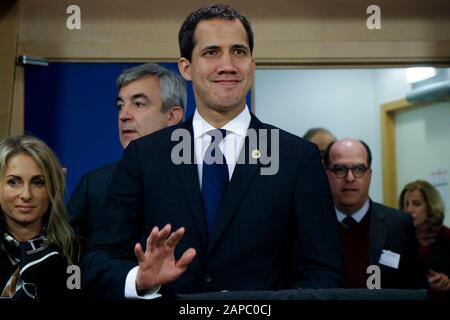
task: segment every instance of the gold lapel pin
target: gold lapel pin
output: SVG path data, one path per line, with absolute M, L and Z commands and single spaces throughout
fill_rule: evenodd
M 252 157 L 255 159 L 259 159 L 261 157 L 261 153 L 258 149 L 254 149 L 253 151 L 252 149 Z

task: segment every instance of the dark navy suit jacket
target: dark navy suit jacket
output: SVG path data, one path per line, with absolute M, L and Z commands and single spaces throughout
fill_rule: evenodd
M 419 257 L 418 244 L 411 215 L 389 207 L 371 201 L 370 206 L 370 238 L 369 265 L 379 265 L 381 273 L 381 288 L 426 288 L 425 271 Z M 390 251 L 400 255 L 399 264 L 397 268 L 378 263 L 384 250 Z
M 126 274 L 138 264 L 133 249 L 137 241 L 144 242 L 154 225 L 162 227 L 167 223 L 171 223 L 174 230 L 184 225 L 186 232 L 175 251 L 176 259 L 188 248 L 195 247 L 197 254 L 185 273 L 173 283 L 163 286 L 161 292 L 165 295 L 230 290 L 276 290 L 290 288 L 322 288 L 343 286 L 342 256 L 338 228 L 328 182 L 320 158 L 319 151 L 315 145 L 284 131 L 279 130 L 279 171 L 273 175 L 262 175 L 260 169 L 265 166 L 261 162 L 236 165 L 221 206 L 216 230 L 212 238 L 208 239 L 197 172 L 197 163 L 175 165 L 171 158 L 172 150 L 179 142 L 170 140 L 174 130 L 183 129 L 190 133 L 190 152 L 185 156 L 194 160 L 192 118 L 182 124 L 161 130 L 130 143 L 116 169 L 106 202 L 104 225 L 94 234 L 92 248 L 87 252 L 82 265 L 84 285 L 97 297 L 112 299 L 123 299 Z M 249 127 L 256 130 L 277 128 L 260 122 L 253 114 Z M 253 153 L 246 140 L 242 152 Z M 276 147 L 269 144 L 268 150 L 275 153 Z M 258 149 L 264 145 L 258 139 Z
M 101 224 L 102 218 L 105 212 L 104 207 L 107 192 L 112 180 L 113 174 L 117 163 L 113 163 L 87 173 L 81 178 L 75 189 L 69 202 L 68 207 L 70 222 L 76 234 L 89 241 L 93 232 Z

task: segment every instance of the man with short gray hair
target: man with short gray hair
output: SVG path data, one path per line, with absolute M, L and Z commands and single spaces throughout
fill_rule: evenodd
M 186 105 L 187 95 L 184 81 L 180 76 L 176 75 L 160 65 L 152 63 L 147 63 L 123 71 L 116 81 L 116 86 L 119 91 L 117 99 L 119 135 L 122 146 L 126 148 L 130 141 L 171 125 L 177 124 L 182 121 Z
M 184 79 L 159 65 L 154 63 L 147 63 L 124 70 L 115 81 L 118 91 L 117 101 L 119 137 L 122 145 L 125 149 L 131 141 L 166 127 L 177 124 L 183 120 L 187 102 L 187 94 Z M 116 162 L 87 173 L 82 177 L 75 190 L 68 206 L 72 226 L 77 234 L 89 241 L 92 234 L 102 221 L 103 207 L 107 191 L 111 183 L 114 170 L 117 164 Z

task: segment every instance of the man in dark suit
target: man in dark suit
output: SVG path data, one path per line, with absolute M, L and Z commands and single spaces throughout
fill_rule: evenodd
M 118 92 L 117 100 L 119 136 L 123 148 L 127 147 L 130 141 L 168 126 L 177 124 L 182 121 L 187 99 L 186 89 L 183 79 L 158 64 L 146 63 L 123 71 L 116 80 Z M 107 190 L 111 183 L 113 173 L 117 163 L 113 163 L 87 173 L 82 177 L 75 190 L 68 205 L 71 223 L 76 233 L 89 241 L 92 234 L 99 225 L 104 212 L 104 206 Z
M 369 189 L 372 171 L 371 166 L 372 158 L 370 148 L 362 141 L 347 138 L 331 143 L 324 154 L 324 163 L 327 170 L 328 178 L 333 196 L 337 218 L 340 224 L 344 257 L 344 264 L 347 286 L 351 288 L 416 288 L 425 287 L 423 271 L 418 254 L 418 246 L 411 217 L 405 213 L 369 200 Z M 379 267 L 379 272 L 372 268 L 368 269 L 372 264 Z
M 158 289 L 164 295 L 218 291 L 257 290 L 276 290 L 286 288 L 318 288 L 339 287 L 343 285 L 342 266 L 337 223 L 334 217 L 331 195 L 317 147 L 311 143 L 260 121 L 247 110 L 245 99 L 252 82 L 255 66 L 253 55 L 253 35 L 248 19 L 226 4 L 200 8 L 188 16 L 180 29 L 179 40 L 181 55 L 178 67 L 184 79 L 192 81 L 197 107 L 194 116 L 181 125 L 167 128 L 131 143 L 117 167 L 106 203 L 109 220 L 95 236 L 94 246 L 86 255 L 83 265 L 85 285 L 97 297 L 119 299 L 125 297 L 153 297 Z

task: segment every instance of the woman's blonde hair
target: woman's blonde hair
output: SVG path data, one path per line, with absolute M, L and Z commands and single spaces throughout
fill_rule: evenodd
M 401 192 L 399 199 L 399 208 L 404 210 L 404 200 L 406 193 L 411 191 L 418 190 L 423 196 L 430 211 L 429 215 L 427 219 L 428 224 L 433 227 L 441 227 L 443 223 L 445 211 L 443 201 L 439 193 L 434 186 L 432 186 L 429 182 L 422 180 L 416 180 L 406 185 Z
M 64 203 L 65 183 L 65 177 L 60 163 L 57 157 L 51 149 L 41 140 L 33 136 L 21 135 L 23 136 L 11 137 L 0 140 L 0 179 L 4 178 L 7 164 L 9 159 L 13 156 L 19 154 L 25 154 L 29 156 L 36 162 L 43 172 L 49 196 L 49 207 L 43 218 L 45 229 L 45 235 L 49 239 L 49 243 L 59 248 L 69 261 L 71 263 L 75 257 L 74 240 L 75 239 L 73 231 L 68 221 L 68 214 Z M 2 210 L 2 220 L 4 213 Z

